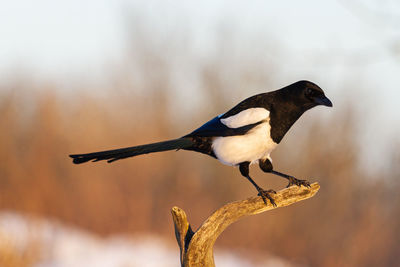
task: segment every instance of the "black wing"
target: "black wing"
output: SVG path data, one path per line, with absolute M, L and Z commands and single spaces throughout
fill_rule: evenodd
M 263 123 L 263 121 L 261 121 L 251 124 L 236 128 L 230 128 L 221 122 L 219 116 L 217 116 L 206 123 L 200 127 L 184 137 L 192 137 L 196 136 L 201 137 L 223 137 L 230 136 L 243 135 L 245 134 L 253 128 L 261 123 Z

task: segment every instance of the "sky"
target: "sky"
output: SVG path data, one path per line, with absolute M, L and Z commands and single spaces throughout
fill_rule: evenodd
M 132 14 L 145 17 L 155 36 L 164 40 L 183 32 L 190 32 L 193 39 L 196 53 L 206 55 L 211 51 L 217 34 L 215 28 L 226 27 L 240 39 L 247 40 L 246 46 L 251 46 L 251 40 L 264 39 L 279 40 L 280 53 L 271 59 L 281 65 L 280 76 L 275 79 L 277 86 L 283 86 L 293 81 L 310 77 L 328 85 L 330 93 L 337 102 L 344 103 L 355 94 L 336 90 L 334 85 L 340 85 L 353 77 L 361 86 L 353 90 L 357 92 L 363 90 L 359 98 L 349 100 L 362 103 L 367 118 L 364 122 L 366 142 L 396 138 L 400 129 L 400 118 L 398 108 L 400 74 L 400 4 L 395 1 L 331 1 L 306 0 L 302 1 L 230 1 L 226 0 L 184 1 L 149 1 L 65 0 L 56 1 L 46 0 L 15 0 L 1 2 L 0 15 L 0 77 L 5 80 L 22 71 L 40 77 L 48 77 L 64 81 L 79 77 L 94 81 L 102 77 L 111 63 L 122 61 L 128 47 L 127 29 L 127 17 Z M 376 138 L 376 134 L 383 134 L 389 138 Z M 376 155 L 384 152 L 371 148 Z M 381 147 L 392 145 L 380 143 Z
M 115 1 L 73 1 L 25 1 L 17 0 L 15 1 L 4 1 L 0 10 L 0 70 L 2 74 L 19 69 L 33 69 L 38 75 L 55 75 L 60 76 L 83 71 L 93 66 L 104 64 L 109 58 L 116 57 L 122 49 L 123 43 L 123 38 L 120 15 L 121 11 L 121 2 Z
M 89 66 L 101 65 L 122 55 L 127 41 L 124 27 L 127 8 L 137 14 L 144 14 L 151 18 L 152 27 L 164 33 L 181 24 L 185 24 L 197 37 L 206 43 L 208 39 L 215 38 L 211 29 L 219 23 L 225 23 L 239 32 L 269 35 L 280 40 L 295 57 L 303 57 L 309 53 L 323 53 L 327 48 L 345 52 L 343 56 L 368 54 L 379 58 L 374 61 L 390 61 L 385 55 L 385 51 L 380 51 L 384 47 L 389 48 L 400 34 L 396 26 L 400 26 L 400 19 L 395 23 L 382 24 L 378 15 L 374 17 L 363 14 L 363 8 L 355 9 L 348 2 L 307 0 L 303 1 L 234 1 L 204 1 L 200 4 L 193 1 L 121 1 L 93 0 L 79 1 L 75 0 L 63 1 L 39 0 L 40 1 L 17 0 L 13 1 L 4 1 L 0 10 L 0 69 L 1 73 L 20 67 L 31 68 L 44 75 L 56 75 L 84 71 Z M 398 13 L 392 13 L 400 17 L 400 5 L 397 5 Z M 395 62 L 398 66 L 399 58 Z

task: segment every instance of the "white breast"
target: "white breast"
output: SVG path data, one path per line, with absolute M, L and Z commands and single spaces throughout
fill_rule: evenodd
M 278 145 L 270 138 L 270 129 L 269 118 L 267 121 L 257 126 L 246 134 L 245 135 L 224 137 L 218 137 L 213 140 L 212 148 L 218 160 L 227 165 L 237 165 L 242 162 L 256 163 L 259 159 L 268 158 L 271 151 Z

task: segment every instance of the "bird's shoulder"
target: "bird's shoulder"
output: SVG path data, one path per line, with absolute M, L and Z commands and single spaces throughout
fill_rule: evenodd
M 268 111 L 270 111 L 273 103 L 274 96 L 271 91 L 267 93 L 263 93 L 252 96 L 246 99 L 245 99 L 232 108 L 221 116 L 221 119 L 225 119 L 235 115 L 244 111 L 249 110 L 256 108 L 262 108 Z
M 256 126 L 268 120 L 270 113 L 268 109 L 269 105 L 269 93 L 263 93 L 248 98 L 242 101 L 227 112 L 215 117 L 184 137 L 193 136 L 201 136 L 205 137 L 210 136 L 228 136 L 243 135 L 245 134 Z

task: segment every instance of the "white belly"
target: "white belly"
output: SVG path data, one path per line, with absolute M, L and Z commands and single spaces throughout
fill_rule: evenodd
M 259 159 L 268 158 L 271 151 L 278 145 L 270 138 L 270 126 L 268 121 L 257 126 L 245 135 L 224 137 L 218 137 L 213 140 L 212 148 L 218 160 L 227 165 L 237 165 L 242 162 L 256 163 Z

